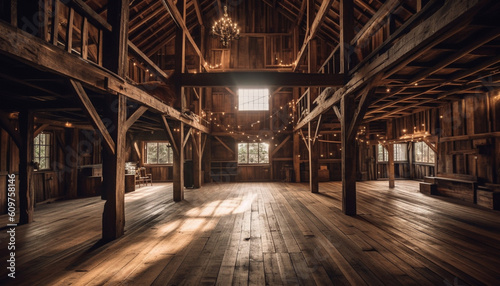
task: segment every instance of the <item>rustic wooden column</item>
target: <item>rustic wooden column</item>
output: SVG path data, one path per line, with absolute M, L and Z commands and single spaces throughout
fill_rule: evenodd
M 65 148 L 64 152 L 65 175 L 66 197 L 70 199 L 78 197 L 77 196 L 78 168 L 78 129 L 72 128 L 65 128 Z
M 106 68 L 118 74 L 119 76 L 124 77 L 127 75 L 128 61 L 128 34 L 129 12 L 129 1 L 123 0 L 109 0 L 108 5 L 107 20 L 112 26 L 112 31 L 105 35 L 104 40 L 103 53 L 104 51 L 103 63 Z
M 197 131 L 193 130 L 193 134 L 191 134 L 194 143 L 193 146 L 193 166 L 194 184 L 194 188 L 200 188 L 203 180 L 202 175 L 202 135 L 200 131 Z
M 34 214 L 35 195 L 34 197 L 34 187 L 32 182 L 33 172 L 33 165 L 34 123 L 34 117 L 32 111 L 24 110 L 19 113 L 19 128 L 21 140 L 21 144 L 19 148 L 20 163 L 19 164 L 19 190 L 20 224 L 32 223 Z
M 301 179 L 300 176 L 300 139 L 299 134 L 300 133 L 296 132 L 293 135 L 293 166 L 295 177 L 295 182 L 299 183 Z
M 339 10 L 340 14 L 340 73 L 347 74 L 349 70 L 351 48 L 350 44 L 354 36 L 354 9 L 353 0 L 340 0 L 340 6 Z
M 109 133 L 115 144 L 115 148 L 114 153 L 104 146 L 102 151 L 103 161 L 103 191 L 102 196 L 106 201 L 103 214 L 102 223 L 103 241 L 109 241 L 115 239 L 123 235 L 125 222 L 124 202 L 125 180 L 126 135 L 125 123 L 127 114 L 126 97 L 122 95 L 118 95 L 117 99 L 113 100 L 110 98 L 105 108 L 105 118 L 109 119 L 111 123 L 108 128 Z
M 387 145 L 388 155 L 388 162 L 387 169 L 389 181 L 389 188 L 394 188 L 395 186 L 395 175 L 394 154 L 394 144 L 390 143 Z M 389 143 L 389 139 L 393 139 L 393 121 L 392 119 L 387 121 L 387 140 Z
M 352 112 L 355 108 L 354 96 L 350 95 L 342 98 L 340 107 L 341 115 L 341 132 L 342 164 L 342 195 L 343 193 L 342 210 L 345 215 L 356 215 L 356 148 L 355 131 L 350 134 L 349 129 L 354 120 L 354 113 Z
M 127 120 L 127 116 L 126 97 L 120 94 L 114 98 L 110 97 L 107 106 L 104 107 L 104 115 L 113 123 L 106 128 L 114 144 L 114 152 L 109 148 L 109 144 L 103 143 L 103 196 L 106 200 L 103 215 L 103 240 L 107 241 L 115 239 L 123 235 L 125 222 L 124 203 L 125 177 L 125 168 Z M 127 77 L 128 59 L 128 33 L 129 11 L 129 1 L 123 0 L 108 0 L 108 7 L 107 18 L 112 27 L 112 31 L 105 35 L 103 50 L 104 54 L 103 61 L 105 67 L 122 77 Z
M 185 162 L 184 155 L 184 122 L 174 122 L 174 129 L 173 136 L 176 143 L 177 148 L 178 148 L 177 152 L 173 152 L 173 197 L 174 201 L 178 202 L 184 200 L 184 160 Z
M 311 128 L 311 121 L 308 124 L 308 139 L 309 149 L 308 147 L 309 155 L 309 177 L 310 191 L 313 193 L 318 193 L 319 191 L 318 171 L 319 167 L 319 144 L 313 141 L 314 132 Z
M 296 182 L 300 182 L 300 141 L 299 132 L 294 132 L 293 137 L 293 159 L 294 181 Z M 293 90 L 293 100 L 294 104 L 293 109 L 295 121 L 294 124 L 297 123 L 298 119 L 297 103 L 299 98 L 300 90 L 298 87 L 294 87 Z

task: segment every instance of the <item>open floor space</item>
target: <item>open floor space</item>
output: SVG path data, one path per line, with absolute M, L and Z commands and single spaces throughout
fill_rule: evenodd
M 0 285 L 6 285 L 15 281 L 15 285 L 210 285 L 252 284 L 257 285 L 461 285 L 495 285 L 500 281 L 500 213 L 470 204 L 458 204 L 442 198 L 419 193 L 417 181 L 396 181 L 396 189 L 389 189 L 387 181 L 357 182 L 358 216 L 345 216 L 341 211 L 341 182 L 320 183 L 320 194 L 312 194 L 306 184 L 270 183 L 240 183 L 208 184 L 201 188 L 185 190 L 185 201 L 173 203 L 171 183 L 139 188 L 125 197 L 126 225 L 124 236 L 107 244 L 101 244 L 101 218 L 104 201 L 97 197 L 63 201 L 36 206 L 34 223 L 16 227 L 16 280 L 6 277 L 6 269 L 2 269 Z M 7 231 L 1 231 L 1 257 L 7 257 Z M 8 221 L 4 214 L 1 221 Z

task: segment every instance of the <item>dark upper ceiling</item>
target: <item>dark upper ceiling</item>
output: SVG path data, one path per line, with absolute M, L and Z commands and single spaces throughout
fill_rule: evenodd
M 199 37 L 199 29 L 200 25 L 195 7 L 199 5 L 203 24 L 208 30 L 212 23 L 221 16 L 222 8 L 227 2 L 229 14 L 237 20 L 239 11 L 244 11 L 249 15 L 255 10 L 260 11 L 265 10 L 289 21 L 290 27 L 299 26 L 302 34 L 307 30 L 307 1 L 291 0 L 254 0 L 250 1 L 236 0 L 225 1 L 221 0 L 216 1 L 202 0 L 187 0 L 186 15 L 186 26 L 192 31 L 194 38 Z M 161 0 L 130 0 L 130 14 L 129 39 L 147 55 L 151 55 L 161 47 L 173 39 L 175 35 L 175 24 Z M 316 35 L 334 46 L 338 43 L 340 26 L 339 21 L 339 1 L 335 0 L 332 4 Z M 356 22 L 355 30 L 360 30 L 386 1 L 380 0 L 354 0 L 354 15 Z M 405 1 L 394 10 L 396 26 L 416 12 L 416 0 Z M 102 16 L 106 17 L 107 0 L 89 0 L 84 1 Z M 315 13 L 319 10 L 322 1 L 313 1 L 315 5 Z M 238 23 L 242 27 L 242 32 L 246 32 L 244 23 Z M 255 13 L 253 17 L 261 17 Z

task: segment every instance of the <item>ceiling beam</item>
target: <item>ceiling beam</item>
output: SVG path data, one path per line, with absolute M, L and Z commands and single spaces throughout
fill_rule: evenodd
M 201 65 L 207 70 L 209 69 L 208 66 L 207 62 L 197 44 L 193 38 L 189 30 L 184 21 L 183 17 L 172 0 L 162 0 L 163 3 L 166 8 L 169 12 L 176 23 L 184 32 L 186 37 L 191 44 L 196 53 L 200 58 Z
M 115 74 L 107 70 L 92 64 L 85 63 L 82 59 L 34 36 L 24 32 L 20 31 L 6 23 L 0 22 L 0 51 L 5 55 L 16 59 L 34 68 L 55 74 L 78 81 L 94 90 L 111 94 L 123 94 L 132 100 L 140 103 L 150 108 L 151 111 L 160 113 L 172 119 L 183 122 L 188 125 L 205 133 L 209 133 L 209 128 L 205 126 L 195 119 L 187 118 L 174 108 L 164 103 Z
M 314 37 L 318 31 L 320 26 L 328 12 L 331 5 L 334 1 L 335 0 L 323 0 L 321 5 L 310 28 L 309 27 L 309 32 L 305 39 L 297 57 L 294 63 L 293 71 L 295 71 L 301 59 L 305 53 L 305 51 L 309 43 Z
M 197 16 L 198 22 L 201 25 L 199 26 L 204 26 L 203 23 L 203 19 L 201 13 L 200 5 L 198 0 L 192 0 L 193 4 L 194 4 L 194 8 Z
M 343 75 L 298 73 L 280 72 L 223 72 L 221 73 L 205 73 L 189 74 L 185 73 L 177 76 L 173 81 L 180 81 L 182 86 L 200 87 L 251 86 L 261 86 L 278 87 L 287 86 L 291 87 L 295 86 L 308 87 L 308 86 L 323 87 L 341 86 L 345 83 Z
M 311 121 L 337 103 L 344 96 L 356 92 L 372 79 L 380 73 L 383 73 L 382 80 L 395 73 L 397 68 L 403 68 L 405 64 L 417 58 L 423 53 L 453 34 L 470 21 L 477 11 L 481 8 L 485 1 L 475 0 L 460 0 L 462 1 L 447 2 L 431 16 L 406 34 L 400 37 L 398 41 L 388 48 L 386 52 L 382 54 L 355 72 L 347 84 L 339 90 L 325 89 L 320 96 L 316 100 L 321 103 L 296 125 L 295 130 L 299 129 L 306 124 Z

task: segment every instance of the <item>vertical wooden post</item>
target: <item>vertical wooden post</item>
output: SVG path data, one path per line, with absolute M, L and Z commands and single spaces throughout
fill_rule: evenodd
M 299 183 L 301 181 L 300 174 L 300 139 L 299 134 L 300 133 L 296 132 L 293 135 L 293 167 L 295 176 L 295 182 Z
M 59 13 L 60 5 L 59 0 L 52 0 L 53 4 L 52 10 L 53 12 L 53 18 L 52 22 L 51 35 L 52 39 L 51 40 L 53 45 L 57 45 L 58 41 L 58 37 L 59 29 L 58 31 L 59 25 Z
M 178 202 L 184 200 L 184 148 L 183 144 L 184 140 L 184 122 L 175 122 L 173 136 L 177 146 L 178 146 L 178 152 L 173 152 L 173 197 L 174 201 Z
M 194 129 L 192 135 L 191 133 L 192 138 L 195 143 L 192 148 L 196 148 L 195 152 L 193 152 L 193 161 L 194 183 L 194 188 L 200 188 L 203 180 L 202 175 L 202 135 L 200 131 L 196 131 Z
M 309 150 L 309 177 L 310 191 L 313 193 L 318 193 L 319 191 L 318 171 L 319 167 L 318 148 L 319 144 L 313 142 L 314 131 L 311 128 L 311 121 L 308 124 L 308 134 L 309 140 L 308 138 Z
M 18 25 L 18 9 L 17 0 L 10 0 L 10 21 L 12 26 L 17 27 Z
M 67 22 L 66 33 L 66 51 L 70 53 L 71 53 L 72 49 L 73 36 L 73 32 L 74 14 L 74 9 L 70 7 L 69 9 L 68 24 Z
M 32 182 L 33 172 L 33 160 L 34 126 L 34 117 L 32 111 L 24 110 L 19 113 L 19 129 L 21 137 L 21 144 L 19 150 L 20 161 L 19 166 L 19 190 L 20 224 L 32 223 L 34 214 L 35 195 L 34 197 L 34 187 Z
M 340 0 L 340 63 L 340 73 L 347 74 L 349 70 L 351 48 L 350 44 L 354 36 L 354 9 L 353 0 Z
M 102 223 L 102 232 L 104 241 L 109 241 L 117 238 L 123 235 L 125 222 L 124 202 L 125 182 L 125 168 L 126 146 L 126 131 L 125 124 L 127 117 L 126 97 L 119 94 L 116 100 L 109 99 L 105 107 L 105 117 L 111 120 L 111 124 L 108 128 L 110 134 L 115 144 L 115 155 L 107 148 L 103 148 L 102 152 L 103 160 L 103 191 L 102 196 L 106 201 L 103 214 Z
M 295 178 L 294 181 L 296 182 L 300 182 L 300 139 L 299 134 L 300 133 L 296 132 L 293 135 L 293 166 Z M 294 108 L 293 106 L 295 120 L 297 121 L 299 116 L 298 113 L 296 105 L 299 97 L 299 92 L 300 92 L 299 88 L 295 87 L 294 89 L 293 87 L 293 96 Z
M 103 62 L 105 67 L 123 77 L 127 76 L 128 60 L 128 34 L 129 12 L 129 1 L 123 0 L 108 0 L 108 10 L 107 17 L 108 21 L 112 26 L 112 31 L 104 39 L 104 47 L 103 45 L 104 53 Z
M 65 175 L 66 197 L 71 199 L 77 197 L 78 168 L 78 130 L 73 128 L 67 128 L 65 131 L 65 142 L 66 147 L 64 151 L 65 167 Z
M 86 17 L 84 17 L 82 22 L 81 33 L 81 54 L 82 58 L 86 60 L 88 56 L 88 21 Z
M 341 102 L 340 109 L 342 116 L 340 120 L 341 122 L 341 132 L 342 164 L 342 192 L 343 196 L 342 205 L 342 210 L 345 215 L 356 215 L 356 149 L 355 130 L 353 134 L 349 134 L 349 130 L 354 118 L 354 112 L 352 112 L 355 108 L 353 95 L 343 96 Z
M 388 162 L 387 169 L 389 180 L 389 188 L 394 188 L 395 186 L 395 175 L 394 154 L 394 144 L 390 143 L 387 145 L 388 155 Z M 393 120 L 391 119 L 387 121 L 387 140 L 393 139 Z
M 178 152 L 174 152 L 173 173 L 173 198 L 176 202 L 184 200 L 184 163 L 185 159 L 184 152 L 184 122 L 174 122 L 174 128 L 175 130 L 173 136 L 178 148 Z M 175 52 L 177 56 L 175 62 L 175 74 L 183 74 L 185 70 L 185 55 L 186 51 L 185 46 L 185 32 L 179 27 L 176 28 L 175 47 Z M 175 86 L 175 92 L 181 100 L 181 112 L 184 112 L 186 108 L 186 99 L 184 89 L 181 85 L 177 84 Z M 179 0 L 177 3 L 177 9 L 183 14 L 183 21 L 185 18 L 185 0 Z

